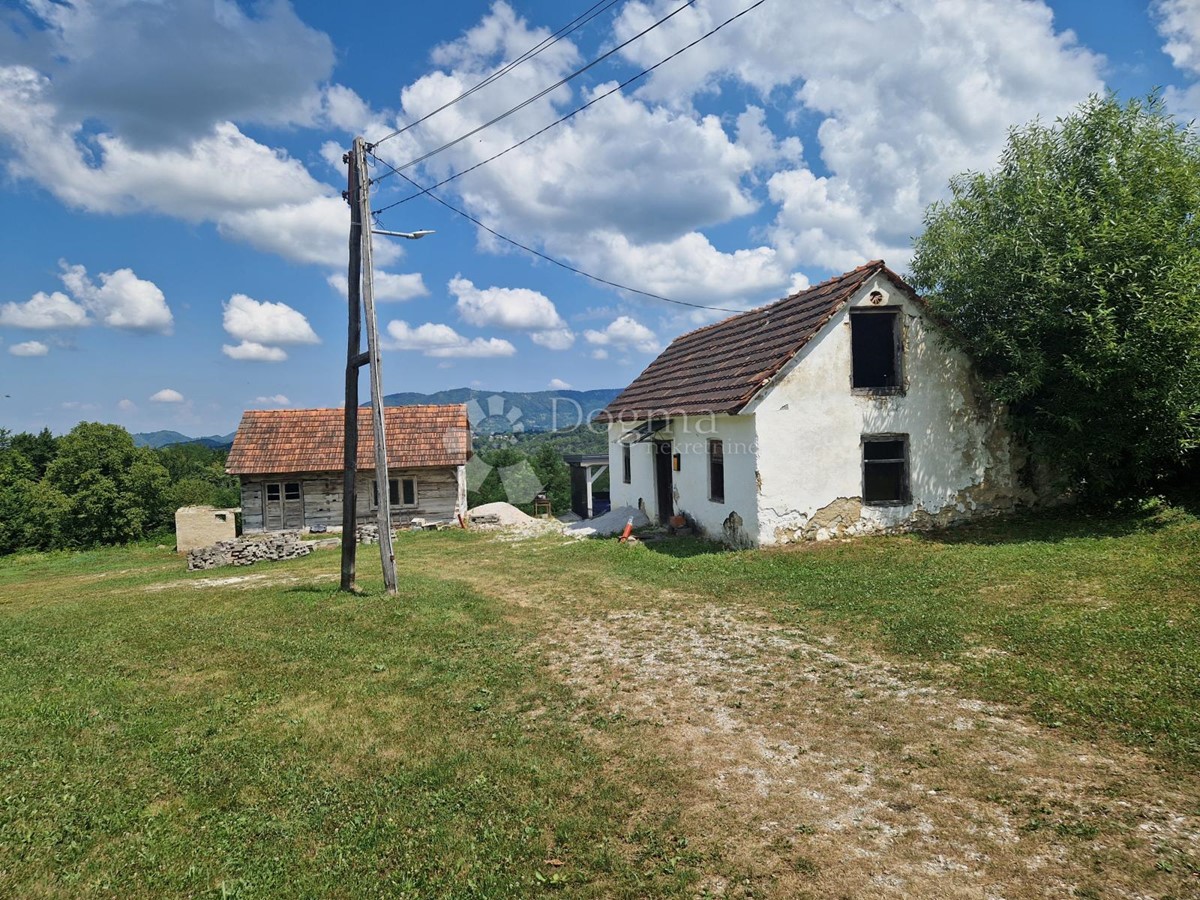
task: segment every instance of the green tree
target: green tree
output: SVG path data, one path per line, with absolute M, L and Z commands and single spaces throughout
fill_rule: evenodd
M 948 337 L 973 359 L 993 396 L 1009 405 L 1014 422 L 1031 446 L 1065 481 L 1094 493 L 1146 484 L 1170 472 L 1200 440 L 1200 145 L 1194 132 L 1176 125 L 1158 96 L 1122 104 L 1113 96 L 1093 97 L 1050 127 L 1037 122 L 1012 130 L 996 169 L 988 174 L 968 173 L 951 180 L 951 200 L 930 206 L 912 264 L 913 284 L 927 296 Z
M 83 422 L 59 441 L 57 456 L 47 469 L 45 482 L 68 499 L 62 523 L 63 542 L 66 546 L 83 547 L 127 542 L 144 536 L 150 528 L 163 520 L 169 475 L 151 450 L 135 447 L 131 436 L 120 426 Z
M 569 468 L 559 451 L 552 445 L 547 443 L 540 446 L 531 458 L 531 464 L 538 477 L 544 491 L 550 499 L 554 514 L 558 515 L 568 512 L 570 508 L 571 493 Z
M 10 436 L 9 449 L 24 456 L 33 467 L 36 478 L 40 479 L 57 454 L 58 439 L 54 437 L 48 428 L 44 428 L 36 435 L 25 432 Z
M 0 554 L 25 549 L 46 550 L 61 546 L 63 521 L 67 499 L 59 492 L 38 479 L 34 466 L 21 454 L 13 452 L 0 453 Z

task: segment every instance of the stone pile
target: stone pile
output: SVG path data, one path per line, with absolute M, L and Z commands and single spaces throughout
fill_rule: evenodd
M 379 541 L 379 529 L 377 524 L 369 523 L 367 524 L 361 524 L 356 527 L 356 541 L 360 544 L 377 544 Z
M 312 543 L 301 541 L 299 532 L 291 531 L 248 536 L 229 541 L 222 541 L 208 547 L 194 549 L 188 552 L 188 570 L 209 569 L 224 566 L 245 566 L 261 561 L 291 559 L 307 555 L 313 551 Z

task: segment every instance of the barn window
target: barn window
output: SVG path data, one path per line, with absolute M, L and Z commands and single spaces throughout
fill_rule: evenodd
M 709 500 L 724 503 L 725 495 L 723 440 L 709 439 L 708 444 L 709 476 Z
M 297 482 L 291 482 L 284 485 L 284 496 L 285 500 L 301 500 L 301 485 Z
M 631 450 L 630 445 L 626 444 L 622 446 L 622 478 L 624 484 L 631 484 Z
M 266 484 L 266 497 L 268 501 L 280 501 L 280 484 Z
M 863 437 L 863 498 L 865 503 L 873 505 L 901 505 L 909 502 L 910 496 L 908 468 L 907 435 L 870 435 Z
M 405 478 L 400 480 L 400 504 L 406 506 L 416 506 L 416 483 L 414 478 Z
M 900 311 L 896 308 L 852 310 L 850 314 L 852 353 L 852 388 L 880 392 L 898 391 L 901 387 L 900 324 Z
M 389 503 L 394 506 L 415 506 L 417 502 L 417 493 L 416 480 L 412 478 L 404 478 L 402 479 L 389 479 Z M 377 482 L 372 482 L 373 498 L 373 505 L 378 508 L 379 502 L 378 486 Z

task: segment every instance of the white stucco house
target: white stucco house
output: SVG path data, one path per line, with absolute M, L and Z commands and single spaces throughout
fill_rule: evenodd
M 640 506 L 653 521 L 681 514 L 704 533 L 738 546 L 773 545 L 792 541 L 946 525 L 1007 509 L 1032 498 L 1019 476 L 1025 457 L 1005 426 L 1005 413 L 978 392 L 970 361 L 931 330 L 926 306 L 908 284 L 878 260 L 761 308 L 742 313 L 678 337 L 601 414 L 608 424 L 612 506 Z

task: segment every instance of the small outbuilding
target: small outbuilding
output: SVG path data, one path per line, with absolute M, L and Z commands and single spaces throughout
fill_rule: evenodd
M 980 391 L 970 360 L 940 337 L 920 296 L 879 260 L 785 298 L 677 337 L 601 414 L 608 423 L 612 505 L 640 507 L 654 520 L 681 514 L 706 533 L 736 545 L 762 545 L 949 524 L 1004 510 L 1033 497 L 1020 476 L 1025 456 L 1007 429 L 1005 411 Z
M 247 533 L 312 528 L 338 528 L 342 525 L 344 411 L 340 408 L 285 410 L 246 410 L 227 459 L 226 472 L 240 477 L 243 531 Z M 471 437 L 465 404 L 385 407 L 384 415 L 388 462 L 388 487 L 394 525 L 404 528 L 418 518 L 427 524 L 454 523 L 466 512 L 466 466 L 471 454 Z M 356 520 L 360 523 L 375 523 L 379 502 L 374 469 L 374 443 L 370 415 L 359 415 Z
M 222 541 L 233 540 L 236 536 L 236 509 L 222 509 L 207 505 L 182 507 L 175 513 L 177 552 L 185 552 L 195 549 L 211 546 Z

